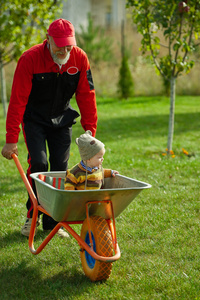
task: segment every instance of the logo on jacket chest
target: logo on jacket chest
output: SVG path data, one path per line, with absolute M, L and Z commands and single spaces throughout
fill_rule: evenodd
M 77 67 L 73 66 L 69 67 L 66 71 L 69 75 L 74 75 L 78 73 L 79 71 L 79 69 Z

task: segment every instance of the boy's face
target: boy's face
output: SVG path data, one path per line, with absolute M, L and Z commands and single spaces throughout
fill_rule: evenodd
M 87 166 L 91 167 L 92 168 L 96 167 L 99 168 L 100 168 L 100 167 L 102 164 L 104 159 L 103 157 L 105 153 L 105 148 L 104 148 L 100 150 L 96 155 L 91 158 L 92 159 L 87 160 Z

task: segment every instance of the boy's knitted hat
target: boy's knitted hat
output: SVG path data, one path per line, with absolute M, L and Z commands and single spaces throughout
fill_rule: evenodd
M 76 138 L 76 143 L 78 146 L 81 158 L 81 159 L 85 161 L 90 159 L 94 156 L 103 148 L 104 148 L 104 144 L 100 141 L 92 136 L 92 132 L 89 130 L 88 130 L 78 138 Z

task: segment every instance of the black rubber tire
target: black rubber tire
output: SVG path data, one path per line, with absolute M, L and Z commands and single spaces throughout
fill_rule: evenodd
M 111 233 L 108 225 L 105 219 L 101 217 L 97 216 L 91 216 L 90 219 L 90 223 L 94 247 L 95 252 L 100 256 L 109 257 L 113 256 L 113 249 Z M 98 261 L 93 258 L 84 250 L 80 253 L 83 270 L 86 276 L 92 281 L 96 281 L 107 280 L 111 274 L 112 266 L 112 262 L 106 262 Z M 81 238 L 89 245 L 89 234 L 88 230 L 87 219 L 82 224 L 81 234 Z

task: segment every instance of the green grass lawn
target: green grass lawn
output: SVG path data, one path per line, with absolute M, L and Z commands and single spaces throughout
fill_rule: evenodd
M 27 197 L 27 192 L 13 161 L 8 161 L 0 156 L 0 285 L 1 289 L 0 299 L 7 300 L 15 299 L 26 300 L 54 299 L 58 300 L 67 299 L 190 299 L 200 299 L 200 244 L 199 223 L 200 213 L 199 196 L 200 174 L 200 97 L 177 97 L 176 102 L 175 129 L 173 147 L 174 155 L 167 156 L 163 155 L 167 146 L 169 99 L 160 97 L 140 97 L 122 101 L 116 99 L 98 98 L 98 128 L 96 137 L 104 142 L 106 149 L 104 167 L 115 169 L 123 175 L 150 183 L 152 188 L 141 192 L 135 199 L 116 220 L 117 236 L 122 258 L 113 264 L 112 272 L 110 278 L 105 282 L 92 283 L 84 275 L 81 264 L 78 244 L 71 236 L 67 241 L 55 236 L 38 256 L 32 255 L 28 248 L 28 241 L 20 232 L 26 216 L 25 204 Z M 83 132 L 79 120 L 73 130 L 73 139 L 69 167 L 75 164 L 79 159 L 78 149 L 73 140 Z M 19 145 L 19 158 L 24 169 L 27 169 L 26 152 L 22 135 L 20 135 Z M 3 110 L 1 105 L 0 110 L 0 143 L 1 149 L 5 142 L 5 121 L 3 117 Z M 45 235 L 40 227 L 35 239 L 35 247 L 39 246 Z M 72 226 L 80 234 L 80 224 Z M 189 153 L 184 154 L 182 148 L 186 149 Z M 72 106 L 76 107 L 75 101 L 72 99 Z

